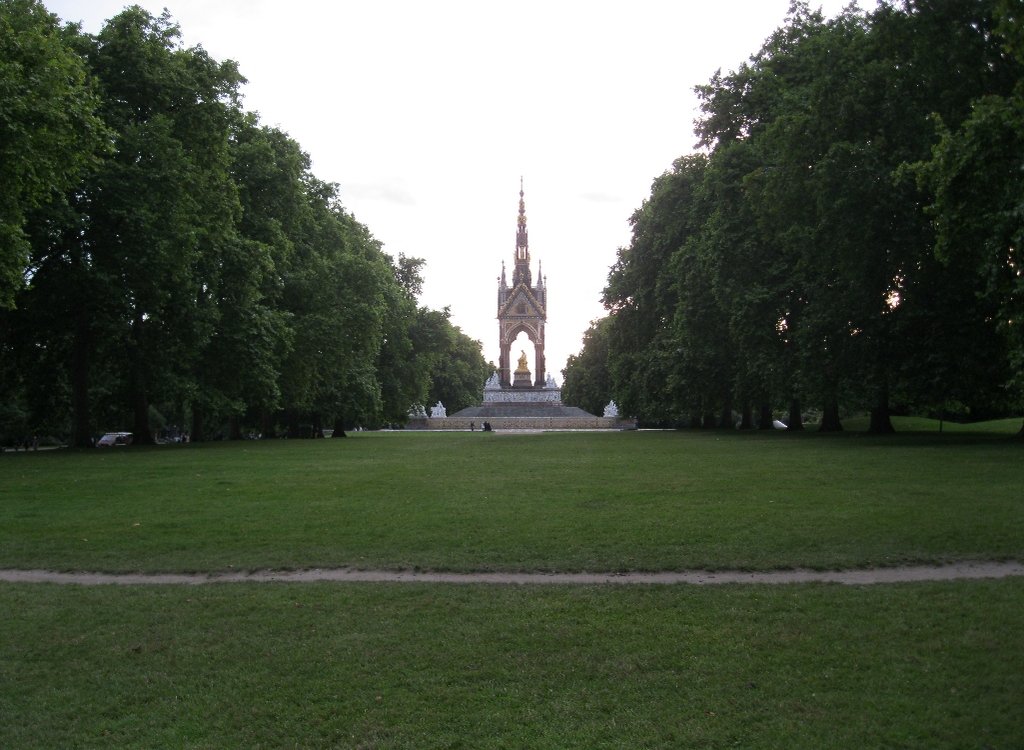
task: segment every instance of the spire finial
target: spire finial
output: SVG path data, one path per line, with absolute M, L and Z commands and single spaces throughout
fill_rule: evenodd
M 517 265 L 524 262 L 529 263 L 528 239 L 528 235 L 526 227 L 526 219 L 524 195 L 523 184 L 523 179 L 521 175 L 521 183 L 517 229 L 516 259 Z

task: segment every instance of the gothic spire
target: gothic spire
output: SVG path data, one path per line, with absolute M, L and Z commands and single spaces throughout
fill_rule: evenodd
M 523 184 L 523 179 L 521 176 L 521 183 L 519 195 L 519 211 L 517 229 L 517 243 L 516 260 L 517 264 L 523 261 L 529 263 L 528 236 L 526 225 L 526 221 L 525 206 Z
M 519 207 L 517 227 L 515 265 L 513 280 L 513 286 L 517 286 L 520 282 L 525 282 L 526 286 L 531 286 L 530 257 L 529 253 L 523 184 L 523 180 L 521 176 Z

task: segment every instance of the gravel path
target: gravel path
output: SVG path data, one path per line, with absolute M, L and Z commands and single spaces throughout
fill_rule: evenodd
M 522 573 L 499 572 L 457 573 L 407 571 L 361 570 L 346 568 L 289 571 L 267 571 L 169 574 L 69 572 L 0 569 L 0 582 L 88 585 L 196 585 L 218 583 L 299 583 L 322 582 L 484 584 L 521 585 L 589 585 L 690 584 L 694 585 L 749 584 L 835 583 L 853 585 L 996 578 L 1024 576 L 1024 564 L 1016 562 L 963 562 L 940 566 L 913 566 L 834 571 L 817 571 L 802 569 L 765 572 L 718 571 L 694 571 L 638 573 Z

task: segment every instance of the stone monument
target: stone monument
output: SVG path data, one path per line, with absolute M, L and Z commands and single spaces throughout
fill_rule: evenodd
M 521 180 L 520 187 L 513 276 L 509 284 L 504 261 L 498 278 L 497 317 L 499 325 L 499 366 L 484 385 L 481 405 L 464 409 L 439 422 L 443 429 L 469 429 L 471 424 L 488 423 L 496 429 L 617 429 L 625 427 L 617 417 L 598 417 L 577 407 L 567 406 L 561 402 L 561 391 L 553 376 L 546 371 L 544 347 L 548 297 L 547 279 L 543 276 L 539 263 L 536 284 L 531 270 L 523 185 Z M 520 334 L 526 334 L 533 346 L 534 372 L 530 371 L 528 354 L 522 349 L 514 371 L 511 366 L 511 350 Z
M 511 348 L 520 334 L 525 333 L 534 346 L 535 369 L 533 385 L 544 386 L 546 378 L 546 369 L 544 352 L 547 299 L 546 280 L 538 266 L 537 284 L 533 284 L 526 218 L 523 186 L 521 180 L 512 283 L 508 285 L 505 267 L 503 262 L 498 288 L 499 352 L 499 379 L 502 387 L 509 387 L 513 385 L 510 357 Z

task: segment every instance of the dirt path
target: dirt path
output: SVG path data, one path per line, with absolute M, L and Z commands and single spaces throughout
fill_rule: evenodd
M 715 585 L 735 583 L 746 584 L 785 584 L 814 582 L 853 585 L 996 578 L 1024 576 L 1024 564 L 1016 562 L 963 562 L 940 566 L 916 566 L 833 571 L 815 571 L 803 569 L 763 572 L 719 571 L 693 571 L 638 573 L 522 573 L 500 572 L 458 573 L 370 570 L 359 570 L 347 568 L 288 571 L 268 571 L 171 574 L 69 572 L 0 569 L 0 582 L 88 585 L 196 585 L 218 583 L 299 583 L 322 582 L 484 584 L 525 585 L 603 585 L 672 584 Z

